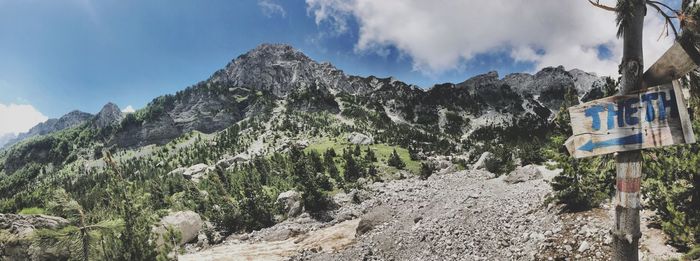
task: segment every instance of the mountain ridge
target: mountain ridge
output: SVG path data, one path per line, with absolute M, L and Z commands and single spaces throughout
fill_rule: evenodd
M 329 63 L 318 63 L 290 45 L 278 44 L 262 44 L 234 59 L 207 79 L 176 93 L 156 97 L 145 107 L 134 113 L 123 115 L 116 105 L 109 103 L 96 115 L 74 111 L 58 119 L 52 119 L 38 125 L 15 139 L 13 144 L 29 137 L 41 136 L 63 130 L 78 127 L 90 121 L 94 140 L 109 148 L 134 148 L 152 144 L 161 145 L 192 131 L 211 133 L 223 130 L 235 123 L 254 116 L 270 114 L 280 101 L 284 101 L 288 111 L 328 112 L 339 116 L 369 120 L 368 133 L 378 135 L 391 123 L 425 133 L 434 132 L 449 143 L 457 144 L 486 126 L 494 126 L 504 130 L 513 126 L 527 124 L 534 128 L 544 128 L 563 102 L 569 89 L 581 97 L 605 85 L 605 79 L 576 69 L 567 71 L 564 67 L 547 67 L 534 74 L 518 73 L 506 75 L 502 78 L 494 71 L 472 77 L 462 82 L 437 84 L 426 90 L 391 77 L 381 78 L 374 76 L 363 77 L 346 74 Z

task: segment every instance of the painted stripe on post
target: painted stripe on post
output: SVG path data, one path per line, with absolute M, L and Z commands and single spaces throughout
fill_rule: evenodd
M 625 179 L 617 179 L 617 183 L 616 183 L 618 191 L 623 192 L 632 193 L 641 191 L 640 190 L 640 185 L 641 179 L 639 178 L 629 178 Z

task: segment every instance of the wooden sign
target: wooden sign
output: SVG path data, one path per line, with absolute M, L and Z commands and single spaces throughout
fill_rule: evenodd
M 589 102 L 568 108 L 570 113 L 573 136 L 568 139 L 565 144 L 570 154 L 577 158 L 606 154 L 617 152 L 667 146 L 677 144 L 685 144 L 694 143 L 695 139 L 692 127 L 679 83 L 675 82 L 644 89 L 628 95 L 613 96 Z
M 643 75 L 643 86 L 654 86 L 673 81 L 687 74 L 699 66 L 700 62 L 700 53 L 693 44 L 686 44 L 676 41 L 673 46 L 664 53 Z

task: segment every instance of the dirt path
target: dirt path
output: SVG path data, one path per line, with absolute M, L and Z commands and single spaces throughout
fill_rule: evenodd
M 587 212 L 558 214 L 559 208 L 552 205 L 544 206 L 544 200 L 552 190 L 547 181 L 555 174 L 540 168 L 545 178 L 508 185 L 502 178 L 491 178 L 492 174 L 482 171 L 463 171 L 433 176 L 427 180 L 409 179 L 368 185 L 361 204 L 346 203 L 331 215 L 336 219 L 328 223 L 312 221 L 307 216 L 284 222 L 273 227 L 245 236 L 244 242 L 234 241 L 194 254 L 182 256 L 180 260 L 404 260 L 532 260 L 565 258 L 603 260 L 608 259 L 607 230 L 609 223 L 606 209 L 599 209 Z M 657 249 L 663 240 L 658 237 L 663 235 L 646 228 L 642 246 Z M 648 260 L 655 260 L 661 257 L 658 251 L 642 251 Z M 659 251 L 667 258 L 671 250 Z

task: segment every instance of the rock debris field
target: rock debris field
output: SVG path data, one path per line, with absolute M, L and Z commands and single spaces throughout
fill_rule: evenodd
M 192 250 L 178 260 L 583 260 L 608 260 L 610 237 L 608 231 L 611 224 L 609 206 L 585 212 L 562 213 L 560 206 L 544 203 L 551 192 L 549 181 L 557 173 L 540 166 L 524 167 L 526 176 L 494 178 L 490 172 L 474 170 L 435 174 L 426 180 L 411 178 L 367 185 L 364 190 L 338 194 L 333 198 L 341 207 L 329 214 L 328 223 L 313 219 L 306 213 L 268 228 L 250 233 L 230 236 L 224 243 L 206 249 Z M 644 236 L 640 249 L 643 259 L 652 260 L 679 256 L 670 247 L 663 245 L 663 234 L 654 229 L 643 227 Z M 642 220 L 646 227 L 646 218 Z

